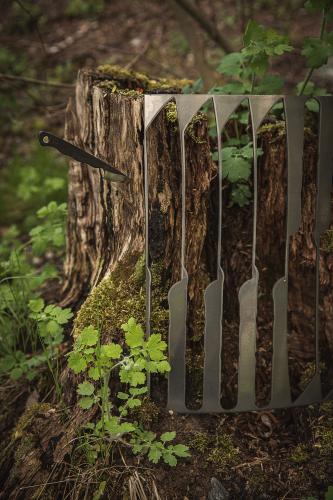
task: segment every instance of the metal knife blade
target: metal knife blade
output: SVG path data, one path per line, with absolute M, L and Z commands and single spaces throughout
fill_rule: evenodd
M 105 175 L 110 181 L 119 182 L 123 182 L 129 178 L 124 174 L 104 161 L 60 138 L 46 131 L 41 131 L 38 136 L 40 144 L 43 146 L 53 147 L 63 154 L 79 162 L 84 163 L 94 168 L 102 169 L 105 173 Z

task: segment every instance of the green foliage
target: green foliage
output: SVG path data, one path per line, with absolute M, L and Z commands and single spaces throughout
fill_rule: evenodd
M 232 185 L 231 198 L 231 204 L 233 205 L 235 204 L 241 207 L 248 205 L 249 201 L 251 198 L 251 193 L 250 189 L 248 185 L 244 183 L 236 183 Z
M 197 80 L 192 84 L 188 84 L 183 87 L 182 92 L 184 94 L 188 94 L 197 93 L 203 90 L 203 82 L 201 78 L 200 78 Z
M 326 17 L 327 15 L 327 19 L 330 23 L 331 22 L 333 17 L 333 5 L 331 0 L 307 0 L 305 4 L 305 6 L 311 13 L 323 11 Z
M 271 59 L 293 50 L 286 37 L 279 34 L 275 30 L 267 29 L 253 21 L 250 21 L 247 26 L 243 41 L 245 42 L 242 51 L 229 54 L 224 57 L 217 69 L 222 74 L 233 77 L 234 81 L 218 88 L 218 92 L 229 94 L 233 93 L 238 94 L 248 93 L 263 94 L 271 94 L 280 93 L 283 87 L 284 82 L 280 76 L 267 74 Z
M 216 86 L 209 91 L 210 93 L 233 94 L 280 94 L 284 85 L 283 77 L 277 75 L 269 74 L 269 68 L 273 59 L 293 50 L 286 36 L 281 35 L 274 30 L 265 28 L 254 21 L 249 21 L 243 39 L 243 47 L 240 52 L 230 53 L 223 57 L 217 69 L 222 74 L 233 79 L 226 84 Z M 235 125 L 236 137 L 229 138 L 228 133 L 224 130 L 227 140 L 222 150 L 223 176 L 227 178 L 231 184 L 230 203 L 242 207 L 248 204 L 251 195 L 248 183 L 251 170 L 252 146 L 250 142 L 244 145 L 239 135 L 239 126 L 248 124 L 248 108 L 242 104 L 243 111 L 239 111 L 231 117 Z M 325 29 L 333 9 L 332 2 L 323 0 L 310 0 L 306 6 L 311 10 L 321 10 L 323 14 L 323 21 L 320 36 L 316 38 L 307 38 L 304 42 L 302 53 L 306 58 L 309 70 L 306 80 L 297 85 L 297 93 L 310 96 L 319 95 L 327 95 L 326 90 L 316 87 L 310 80 L 313 70 L 327 63 L 328 58 L 333 54 L 333 33 L 326 33 Z M 319 102 L 312 98 L 305 103 L 311 112 L 319 112 Z M 184 89 L 188 92 L 195 92 L 199 90 L 199 79 L 192 88 Z M 281 112 L 276 105 L 274 113 Z M 217 160 L 216 153 L 213 160 Z M 259 150 L 258 155 L 263 153 Z
M 326 64 L 327 64 L 328 58 L 333 55 L 333 33 L 323 35 L 322 39 L 318 38 L 306 38 L 303 45 L 302 53 L 306 58 L 307 64 L 309 68 L 317 69 Z
M 177 53 L 184 56 L 189 52 L 189 45 L 187 40 L 181 31 L 175 30 L 174 30 L 170 32 L 170 45 L 173 50 Z
M 222 150 L 222 154 L 223 176 L 228 178 L 232 183 L 249 180 L 250 172 L 252 163 L 253 155 L 253 146 L 252 141 L 246 145 L 238 147 L 236 146 L 230 146 L 226 145 Z M 260 155 L 262 154 L 262 150 L 257 150 L 257 154 Z
M 4 169 L 0 173 L 0 224 L 7 226 L 14 223 L 23 231 L 29 230 L 35 225 L 38 219 L 35 214 L 41 206 L 46 205 L 53 201 L 60 205 L 67 199 L 67 171 L 65 159 L 59 155 L 54 155 L 50 149 L 38 146 L 34 146 L 30 154 L 25 156 L 18 151 L 11 158 Z
M 253 152 L 253 142 L 247 142 L 244 146 L 244 138 L 235 138 L 227 141 L 221 152 L 222 158 L 222 175 L 230 181 L 231 185 L 231 198 L 230 203 L 231 205 L 235 204 L 242 207 L 248 204 L 251 197 L 251 193 L 248 185 L 248 181 L 252 170 Z M 263 152 L 261 148 L 257 148 L 257 157 L 261 156 Z M 216 161 L 218 157 L 217 153 L 213 154 L 213 159 Z M 236 116 L 241 124 L 242 120 L 240 115 Z
M 306 6 L 311 12 L 322 11 L 322 22 L 319 36 L 315 38 L 311 37 L 305 38 L 303 45 L 302 54 L 305 56 L 308 68 L 308 72 L 304 81 L 297 89 L 299 95 L 308 95 L 308 87 L 311 83 L 311 78 L 314 71 L 327 63 L 329 57 L 333 55 L 333 34 L 326 31 L 327 24 L 333 20 L 333 3 L 329 0 L 309 0 L 306 4 Z
M 47 263 L 36 269 L 31 258 L 34 254 L 40 256 L 48 249 L 60 250 L 64 243 L 63 223 L 66 212 L 65 204 L 58 206 L 56 202 L 50 202 L 46 207 L 42 207 L 38 212 L 37 216 L 43 220 L 42 224 L 30 231 L 31 237 L 24 245 L 20 241 L 18 228 L 14 225 L 9 227 L 5 233 L 0 246 L 0 373 L 9 375 L 14 381 L 24 376 L 30 381 L 36 376 L 38 367 L 46 363 L 54 379 L 58 395 L 60 396 L 60 387 L 57 378 L 57 369 L 54 364 L 58 357 L 58 347 L 63 340 L 63 327 L 72 317 L 71 311 L 52 304 L 45 306 L 43 299 L 39 297 L 41 287 L 50 279 L 57 277 L 57 268 Z
M 23 55 L 19 57 L 7 48 L 5 47 L 0 47 L 0 72 L 4 73 L 8 73 L 18 75 L 22 73 L 26 68 L 27 62 Z
M 67 5 L 65 10 L 65 14 L 70 17 L 88 17 L 95 16 L 101 14 L 105 6 L 104 0 L 68 0 Z
M 131 439 L 132 448 L 134 454 L 142 453 L 148 455 L 148 458 L 152 463 L 157 464 L 162 459 L 167 464 L 171 466 L 177 465 L 177 457 L 182 458 L 189 457 L 190 455 L 187 446 L 182 444 L 170 445 L 166 444 L 175 438 L 176 434 L 175 432 L 166 432 L 160 436 L 160 440 L 156 440 L 156 434 L 148 431 L 141 431 L 139 428 L 134 438 Z
M 176 445 L 166 444 L 175 439 L 176 432 L 168 432 L 161 435 L 159 441 L 154 433 L 142 429 L 137 422 L 130 419 L 131 411 L 141 406 L 143 397 L 147 392 L 147 373 L 165 373 L 169 371 L 170 367 L 164 352 L 167 346 L 159 334 L 153 334 L 146 340 L 142 327 L 131 317 L 127 323 L 122 325 L 125 337 L 123 346 L 114 342 L 102 343 L 99 330 L 91 326 L 85 327 L 76 338 L 73 349 L 68 355 L 68 366 L 76 374 L 84 374 L 85 379 L 77 386 L 78 404 L 83 409 L 89 409 L 96 406 L 100 409 L 101 417 L 96 423 L 91 422 L 86 426 L 85 445 L 89 461 L 95 461 L 99 455 L 109 456 L 110 445 L 124 440 L 124 436 L 130 435 L 131 439 L 126 444 L 131 447 L 134 454 L 146 454 L 149 460 L 156 464 L 162 457 L 163 461 L 172 466 L 176 465 L 178 457 L 188 456 L 188 447 L 180 444 Z M 124 390 L 112 395 L 112 402 L 109 388 L 111 375 L 122 383 Z
M 284 82 L 281 76 L 268 73 L 269 68 L 272 58 L 280 56 L 293 50 L 287 38 L 271 29 L 267 29 L 253 21 L 249 21 L 243 39 L 244 45 L 241 51 L 228 54 L 222 58 L 217 71 L 233 80 L 221 86 L 215 86 L 209 93 L 234 94 L 278 94 L 282 91 Z M 242 137 L 241 132 L 249 124 L 249 113 L 248 104 L 243 103 L 240 109 L 229 118 L 234 123 L 235 136 L 230 137 L 228 132 L 224 131 L 226 138 L 222 151 L 222 169 L 223 175 L 231 183 L 230 205 L 237 205 L 243 207 L 249 203 L 251 195 L 248 183 L 252 169 L 253 151 L 253 145 L 246 135 Z M 257 156 L 263 155 L 262 150 L 258 147 Z M 212 158 L 217 161 L 217 153 Z
M 7 373 L 13 381 L 25 376 L 30 381 L 36 376 L 38 367 L 47 363 L 53 376 L 55 371 L 52 366 L 52 361 L 57 357 L 57 349 L 63 340 L 63 327 L 70 319 L 73 316 L 69 308 L 63 309 L 53 304 L 45 306 L 44 300 L 39 298 L 29 300 L 28 307 L 29 311 L 30 329 L 34 331 L 39 338 L 41 349 L 38 350 L 37 342 L 31 352 L 23 352 L 14 345 L 12 350 L 0 357 L 0 373 Z
M 45 345 L 59 345 L 63 340 L 64 325 L 72 318 L 73 314 L 69 308 L 62 309 L 61 307 L 52 304 L 45 306 L 43 298 L 30 299 L 28 306 L 30 310 L 29 318 L 35 320 L 37 324 L 39 337 L 40 337 Z
M 31 238 L 31 244 L 32 250 L 35 255 L 42 255 L 49 248 L 53 248 L 62 250 L 65 246 L 65 220 L 67 213 L 67 204 L 63 203 L 59 205 L 54 201 L 51 201 L 48 205 L 43 207 L 37 211 L 37 218 L 42 219 L 42 223 L 36 226 L 30 230 L 29 234 Z
M 239 450 L 235 447 L 231 436 L 217 429 L 216 435 L 210 433 L 198 432 L 193 433 L 190 439 L 190 447 L 194 450 L 201 456 L 205 457 L 204 460 L 209 464 L 213 463 L 217 468 L 221 470 L 235 463 Z
M 11 6 L 9 14 L 6 25 L 4 26 L 5 30 L 9 32 L 22 33 L 27 33 L 36 30 L 37 23 L 40 26 L 45 20 L 41 6 L 34 1 L 30 0 L 25 0 L 24 4 L 24 8 L 17 2 L 10 2 Z

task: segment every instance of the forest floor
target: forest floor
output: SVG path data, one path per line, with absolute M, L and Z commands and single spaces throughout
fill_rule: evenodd
M 41 0 L 27 5 L 30 15 L 17 3 L 6 2 L 0 25 L 0 74 L 15 75 L 14 81 L 0 75 L 1 108 L 0 139 L 0 235 L 12 224 L 18 225 L 21 241 L 25 240 L 35 220 L 34 214 L 39 207 L 55 199 L 59 202 L 66 201 L 66 186 L 63 182 L 56 191 L 43 192 L 43 176 L 48 175 L 66 179 L 66 161 L 56 159 L 53 152 L 40 152 L 36 135 L 41 128 L 62 135 L 67 99 L 74 94 L 74 84 L 77 70 L 82 67 L 94 67 L 104 63 L 116 64 L 155 76 L 197 79 L 199 75 L 190 45 L 167 2 L 127 0 L 109 2 L 101 14 L 80 16 L 66 13 L 66 1 L 52 2 Z M 147 461 L 141 461 L 139 471 L 150 488 L 154 481 L 161 499 L 208 499 L 211 478 L 215 477 L 222 483 L 232 499 L 302 499 L 307 497 L 322 498 L 333 481 L 333 404 L 327 403 L 305 408 L 266 411 L 231 415 L 181 416 L 160 408 L 150 423 L 155 431 L 176 430 L 179 441 L 190 446 L 191 457 L 180 461 L 175 470 L 165 466 L 154 466 Z M 49 400 L 46 390 L 26 381 L 15 382 L 2 377 L 0 429 L 1 442 L 10 448 L 20 415 L 25 409 Z M 254 12 L 256 20 L 276 28 L 289 31 L 296 45 L 305 36 L 317 34 L 319 21 L 303 11 L 293 17 L 283 2 L 261 2 Z M 241 16 L 235 14 L 235 2 L 226 0 L 221 15 L 225 36 L 239 49 L 242 26 Z M 303 66 L 302 56 L 288 56 L 272 69 L 284 74 L 287 89 L 291 90 L 300 79 Z M 114 473 L 115 488 L 108 498 L 128 498 L 125 486 L 130 467 L 117 467 Z M 213 71 L 224 53 L 204 36 L 205 53 L 217 81 L 222 77 Z M 25 469 L 24 462 L 8 450 L 9 461 L 2 455 L 1 483 L 5 483 L 14 459 Z M 30 498 L 27 493 L 37 480 L 25 471 L 18 475 L 27 488 L 15 493 L 14 498 Z M 47 487 L 37 498 L 65 498 L 67 488 L 60 486 L 47 497 Z M 39 423 L 52 417 L 52 405 L 38 408 Z M 56 303 L 61 282 L 48 290 L 46 299 Z M 208 16 L 214 20 L 214 2 L 206 1 L 204 6 Z M 56 260 L 53 252 L 40 260 L 38 265 Z M 25 173 L 31 166 L 35 172 L 29 181 Z M 333 86 L 323 76 L 319 83 Z M 54 86 L 42 84 L 45 80 L 54 82 Z M 31 189 L 31 183 L 36 183 L 36 190 Z M 279 16 L 272 14 L 279 7 Z M 56 263 L 61 270 L 61 258 Z M 148 498 L 155 498 L 152 493 L 147 493 Z M 44 465 L 48 466 L 45 452 Z

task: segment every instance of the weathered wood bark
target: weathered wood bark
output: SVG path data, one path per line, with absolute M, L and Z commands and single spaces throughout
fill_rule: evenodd
M 112 272 L 118 265 L 127 262 L 135 263 L 135 258 L 144 253 L 143 148 L 143 95 L 128 96 L 115 93 L 100 85 L 102 75 L 87 71 L 79 73 L 75 102 L 69 102 L 67 118 L 66 139 L 109 161 L 130 178 L 126 183 L 111 183 L 103 179 L 102 173 L 72 161 L 70 168 L 69 185 L 68 249 L 65 270 L 67 280 L 64 289 L 64 303 L 77 302 L 108 273 Z M 181 228 L 180 211 L 180 146 L 175 124 L 168 121 L 165 111 L 158 117 L 148 136 L 150 225 L 151 252 L 150 257 L 151 263 L 162 261 L 168 279 L 172 282 L 179 280 L 180 264 L 180 232 Z M 207 215 L 210 181 L 217 169 L 211 159 L 206 121 L 194 124 L 193 137 L 187 140 L 187 154 L 190 173 L 187 180 L 187 265 L 191 278 L 189 294 L 192 308 L 201 300 L 195 290 L 203 276 L 201 262 L 207 227 Z
M 90 289 L 122 262 L 134 262 L 144 249 L 143 178 L 143 96 L 138 93 L 129 94 L 113 93 L 107 82 L 117 80 L 117 75 L 81 71 L 78 78 L 75 102 L 69 103 L 66 132 L 67 138 L 110 162 L 129 176 L 130 180 L 123 184 L 111 184 L 103 179 L 102 174 L 90 168 L 73 163 L 70 169 L 68 247 L 66 266 L 67 281 L 64 291 L 64 302 L 76 302 L 86 295 Z M 280 124 L 278 129 L 268 127 L 261 133 L 261 142 L 265 153 L 259 163 L 258 238 L 257 243 L 260 275 L 259 328 L 258 347 L 265 366 L 270 365 L 272 313 L 271 287 L 283 274 L 285 242 L 286 186 L 286 141 L 284 131 Z M 193 134 L 187 135 L 187 230 L 186 263 L 190 278 L 189 302 L 190 331 L 196 339 L 201 337 L 203 328 L 203 289 L 214 277 L 214 256 L 216 252 L 216 210 L 211 200 L 216 198 L 216 169 L 211 160 L 209 141 L 205 120 L 194 123 Z M 150 261 L 161 263 L 168 286 L 179 279 L 180 233 L 180 161 L 177 123 L 169 121 L 164 111 L 158 117 L 148 136 L 150 220 Z M 316 139 L 310 134 L 306 135 L 303 189 L 303 211 L 301 229 L 291 241 L 290 270 L 290 358 L 300 356 L 309 362 L 314 360 L 314 298 L 313 294 L 315 255 L 312 235 L 315 197 Z M 237 294 L 240 286 L 250 275 L 250 257 L 252 205 L 242 210 L 228 206 L 227 190 L 224 197 L 223 247 L 222 266 L 225 272 L 225 303 L 224 353 L 226 365 L 237 366 L 237 330 L 229 324 L 237 322 Z M 324 345 L 333 345 L 332 299 L 332 254 L 324 250 L 321 256 L 321 281 L 323 302 L 321 316 Z M 125 88 L 138 87 L 138 82 L 124 78 L 116 84 Z
M 143 253 L 143 235 L 144 231 L 143 220 L 143 184 L 142 157 L 143 153 L 142 134 L 142 98 L 134 99 L 115 94 L 97 86 L 95 76 L 89 72 L 81 72 L 78 78 L 75 102 L 69 102 L 66 132 L 66 138 L 77 145 L 88 149 L 97 156 L 104 158 L 130 177 L 130 182 L 113 184 L 104 180 L 101 172 L 74 162 L 71 163 L 69 178 L 68 252 L 65 266 L 67 282 L 64 292 L 67 301 L 74 302 L 84 295 L 111 270 L 130 253 Z

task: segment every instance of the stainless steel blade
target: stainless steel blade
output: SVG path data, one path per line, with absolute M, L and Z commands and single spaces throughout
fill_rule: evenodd
M 177 411 L 186 411 L 185 398 L 186 373 L 185 362 L 186 341 L 187 297 L 188 277 L 185 265 L 186 243 L 186 167 L 185 144 L 185 130 L 194 115 L 207 100 L 211 96 L 201 95 L 177 95 L 176 100 L 181 149 L 181 167 L 182 171 L 181 190 L 181 204 L 182 208 L 181 215 L 182 220 L 181 229 L 182 233 L 181 238 L 181 280 L 177 283 L 173 285 L 168 294 L 169 304 L 169 354 L 171 369 L 169 376 L 168 407 L 177 409 Z
M 221 411 L 221 367 L 222 333 L 223 297 L 224 274 L 221 265 L 221 245 L 222 213 L 222 157 L 221 153 L 222 145 L 222 130 L 226 124 L 230 116 L 243 100 L 243 96 L 214 96 L 213 99 L 217 130 L 218 164 L 218 211 L 219 209 L 218 218 L 217 270 L 216 274 L 217 279 L 211 283 L 206 289 L 204 293 L 205 313 L 204 354 L 203 395 L 203 399 L 201 411 L 206 412 L 216 412 Z
M 256 237 L 257 215 L 257 133 L 260 126 L 266 115 L 272 107 L 278 100 L 278 96 L 251 96 L 249 100 L 250 111 L 252 123 L 253 147 L 253 154 L 254 158 L 253 169 L 253 183 L 254 187 L 253 204 L 253 230 L 252 253 L 252 278 L 244 283 L 240 288 L 239 293 L 240 322 L 239 329 L 239 356 L 238 379 L 238 398 L 236 408 L 237 411 L 241 411 L 255 409 L 255 381 L 256 359 L 257 307 L 257 301 L 259 274 L 256 264 Z
M 286 248 L 285 249 L 285 275 L 275 283 L 273 290 L 274 315 L 273 330 L 272 386 L 270 406 L 275 407 L 285 407 L 291 405 L 291 395 L 289 375 L 287 338 L 288 334 L 288 320 L 287 316 L 288 302 L 288 277 L 290 237 L 299 229 L 301 218 L 301 196 L 302 180 L 304 133 L 305 99 L 287 96 L 284 100 L 287 140 L 288 162 L 287 209 Z
M 284 99 L 287 131 L 288 161 L 288 187 L 285 262 L 285 273 L 275 284 L 272 291 L 274 308 L 272 386 L 270 402 L 265 408 L 296 406 L 315 402 L 321 399 L 319 363 L 319 251 L 320 237 L 330 224 L 331 187 L 333 171 L 333 97 L 318 97 L 321 106 L 320 145 L 317 178 L 317 191 L 315 229 L 314 234 L 317 247 L 316 298 L 316 373 L 309 385 L 295 402 L 291 401 L 288 365 L 287 332 L 289 245 L 290 237 L 299 229 L 301 217 L 302 166 L 305 98 L 273 96 L 154 95 L 145 97 L 145 135 L 144 139 L 146 242 L 147 313 L 147 333 L 149 329 L 151 301 L 150 297 L 151 277 L 149 265 L 149 230 L 148 226 L 149 212 L 149 172 L 147 162 L 147 130 L 158 113 L 169 100 L 176 99 L 180 135 L 182 183 L 181 188 L 181 279 L 171 287 L 168 294 L 169 306 L 169 356 L 172 369 L 169 375 L 168 396 L 168 408 L 184 413 L 231 412 L 258 410 L 255 401 L 255 385 L 257 317 L 257 301 L 259 274 L 256 265 L 257 187 L 257 147 L 256 140 L 259 127 L 272 106 L 282 98 Z M 213 99 L 218 133 L 219 168 L 218 172 L 219 192 L 218 234 L 216 278 L 204 291 L 205 319 L 203 402 L 200 410 L 188 410 L 185 403 L 186 389 L 186 366 L 185 362 L 186 342 L 188 274 L 186 268 L 186 178 L 185 130 L 194 115 L 208 99 Z M 220 404 L 221 390 L 221 355 L 224 275 L 221 263 L 222 233 L 222 184 L 221 135 L 230 115 L 245 98 L 249 99 L 253 133 L 254 181 L 252 267 L 252 277 L 242 285 L 239 291 L 240 322 L 239 329 L 239 360 L 237 405 L 231 409 L 223 409 Z M 325 399 L 333 399 L 333 389 Z
M 149 337 L 151 328 L 150 329 L 151 311 L 151 285 L 152 279 L 149 258 L 149 172 L 147 152 L 147 132 L 154 119 L 172 97 L 171 95 L 144 95 L 144 145 L 143 143 L 144 150 L 144 192 L 145 214 L 145 276 L 146 298 L 146 336 Z
M 316 353 L 316 367 L 314 376 L 296 402 L 297 405 L 309 404 L 322 399 L 322 395 L 320 371 L 320 317 L 319 313 L 320 299 L 320 239 L 323 233 L 329 228 L 331 220 L 331 196 L 333 172 L 333 101 L 332 97 L 318 97 L 320 108 L 319 143 L 319 147 L 317 169 L 317 187 L 314 238 L 316 249 L 316 302 L 315 331 Z

